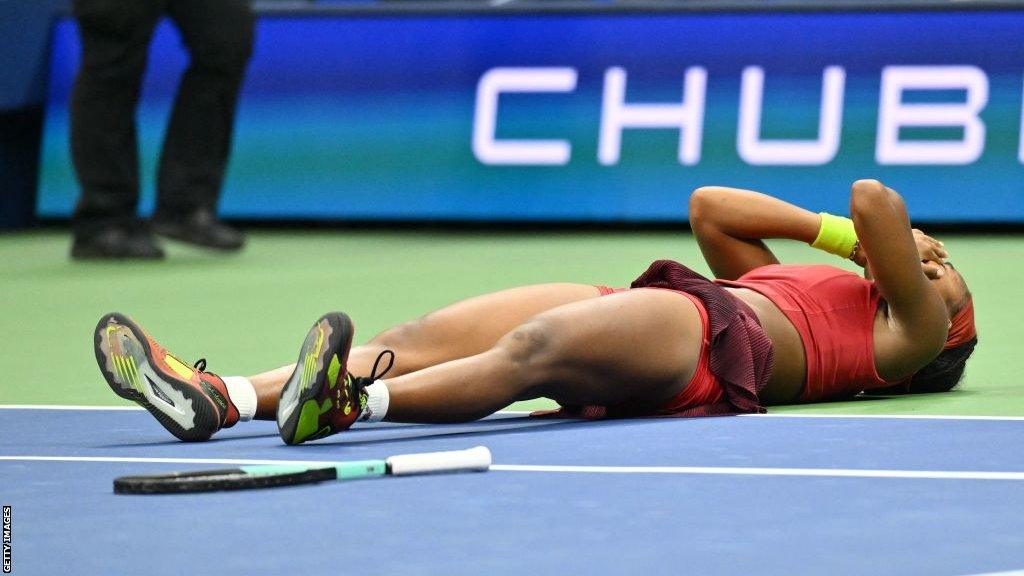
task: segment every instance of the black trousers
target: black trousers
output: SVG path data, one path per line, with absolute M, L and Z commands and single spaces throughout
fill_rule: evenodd
M 157 177 L 157 214 L 171 214 L 216 207 L 230 150 L 236 105 L 245 70 L 253 49 L 255 17 L 247 0 L 73 0 L 73 8 L 81 36 L 82 58 L 71 99 L 71 147 L 74 166 L 82 189 L 74 217 L 75 234 L 87 234 L 108 226 L 135 221 L 139 194 L 139 166 L 135 116 L 151 38 L 161 17 L 166 14 L 176 25 L 191 56 L 190 65 L 182 77 L 164 139 Z

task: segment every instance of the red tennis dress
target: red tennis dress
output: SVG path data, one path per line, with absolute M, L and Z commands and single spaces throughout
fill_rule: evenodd
M 694 302 L 701 316 L 704 332 L 700 359 L 695 373 L 689 384 L 674 397 L 656 406 L 632 404 L 613 406 L 563 406 L 561 410 L 542 414 L 591 418 L 637 416 L 701 416 L 763 412 L 758 395 L 769 379 L 774 360 L 773 347 L 754 313 L 743 301 L 724 290 L 722 286 L 747 288 L 763 294 L 779 308 L 799 333 L 806 357 L 806 380 L 800 400 L 806 402 L 848 398 L 863 390 L 893 385 L 877 375 L 874 359 L 873 340 L 874 319 L 882 297 L 874 283 L 850 272 L 824 265 L 769 265 L 754 269 L 735 281 L 709 280 L 677 262 L 660 259 L 632 284 L 631 288 L 658 288 L 672 290 Z M 602 296 L 623 291 L 599 286 Z
M 704 416 L 764 412 L 757 395 L 768 381 L 774 359 L 772 344 L 759 323 L 756 314 L 743 302 L 715 283 L 677 262 L 659 259 L 631 284 L 631 289 L 648 288 L 671 290 L 695 303 L 704 328 L 700 356 L 694 375 L 686 386 L 672 398 L 656 404 L 633 402 L 610 406 L 563 406 L 560 410 L 534 413 L 539 416 L 580 417 L 589 418 L 647 416 Z M 626 290 L 599 286 L 603 296 Z
M 754 269 L 735 281 L 715 280 L 721 285 L 747 288 L 763 294 L 783 312 L 799 333 L 805 353 L 807 374 L 804 388 L 800 398 L 803 403 L 848 398 L 864 390 L 893 385 L 878 376 L 874 359 L 873 336 L 874 321 L 881 297 L 875 283 L 850 272 L 826 265 L 768 265 Z

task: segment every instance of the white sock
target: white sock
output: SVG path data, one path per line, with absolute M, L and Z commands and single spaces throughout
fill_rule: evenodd
M 238 410 L 240 421 L 251 421 L 255 415 L 257 407 L 257 397 L 255 389 L 249 379 L 241 376 L 232 376 L 222 378 L 227 388 L 230 401 L 235 405 Z
M 386 415 L 389 406 L 390 394 L 385 382 L 378 380 L 366 387 L 367 399 L 366 405 L 362 413 L 359 418 L 359 421 L 374 422 L 379 422 L 383 420 Z

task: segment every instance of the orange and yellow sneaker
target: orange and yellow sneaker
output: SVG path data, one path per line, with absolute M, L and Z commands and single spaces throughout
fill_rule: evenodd
M 385 350 L 378 358 L 370 378 L 356 377 L 347 372 L 347 363 L 354 331 L 350 318 L 343 313 L 334 312 L 322 316 L 309 331 L 301 349 L 295 370 L 282 389 L 277 411 L 277 421 L 280 434 L 285 443 L 292 445 L 328 436 L 348 429 L 362 414 L 366 405 L 366 393 L 363 389 L 377 378 L 377 365 L 386 354 L 391 354 L 391 363 L 379 376 L 388 371 L 393 363 L 394 353 Z
M 110 313 L 102 317 L 97 325 L 94 337 L 95 354 L 100 370 L 112 390 L 121 397 L 134 401 L 148 410 L 171 434 L 184 441 L 200 441 L 209 439 L 219 429 L 233 426 L 239 419 L 238 410 L 231 401 L 225 383 L 219 376 L 205 371 L 206 362 L 203 358 L 193 366 L 189 366 L 168 352 L 144 332 L 141 327 L 126 316 L 118 313 Z

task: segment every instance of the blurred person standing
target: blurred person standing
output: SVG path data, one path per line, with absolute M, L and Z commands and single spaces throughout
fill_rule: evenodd
M 237 99 L 254 43 L 255 16 L 247 0 L 72 0 L 82 45 L 82 58 L 71 100 L 71 146 L 73 162 L 82 190 L 73 218 L 72 258 L 162 258 L 164 254 L 153 233 L 213 249 L 237 250 L 244 244 L 244 235 L 217 219 L 216 208 L 230 150 Z M 139 165 L 135 115 L 148 56 L 148 46 L 159 21 L 165 13 L 175 23 L 190 54 L 190 64 L 180 82 L 163 143 L 157 177 L 157 203 L 151 223 L 138 217 Z

